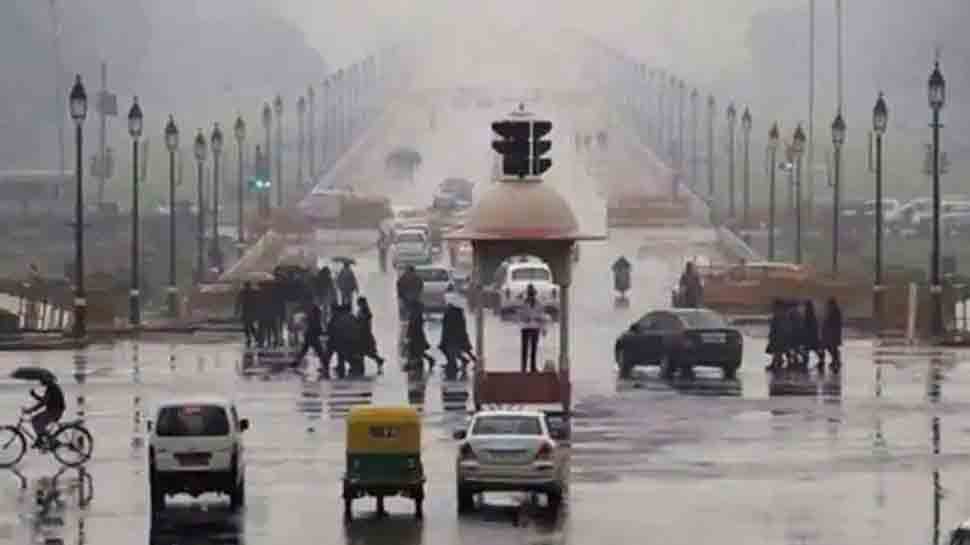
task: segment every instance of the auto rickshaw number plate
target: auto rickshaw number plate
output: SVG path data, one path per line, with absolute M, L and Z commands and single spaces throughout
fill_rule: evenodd
M 396 439 L 399 435 L 399 428 L 391 426 L 371 426 L 369 429 L 369 436 L 375 439 Z

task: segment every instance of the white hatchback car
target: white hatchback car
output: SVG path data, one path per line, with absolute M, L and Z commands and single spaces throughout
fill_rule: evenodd
M 522 491 L 546 494 L 550 508 L 556 509 L 560 505 L 566 484 L 566 456 L 555 438 L 562 438 L 561 433 L 551 431 L 545 415 L 540 411 L 482 411 L 475 414 L 466 430 L 455 431 L 454 438 L 461 440 L 456 463 L 458 512 L 463 513 L 473 510 L 475 494 L 493 491 Z
M 152 514 L 164 510 L 166 495 L 185 493 L 195 497 L 207 492 L 223 493 L 229 496 L 231 509 L 235 511 L 245 504 L 245 462 L 242 435 L 249 427 L 249 420 L 239 418 L 234 404 L 222 397 L 168 400 L 159 406 L 154 420 L 149 422 L 149 483 Z

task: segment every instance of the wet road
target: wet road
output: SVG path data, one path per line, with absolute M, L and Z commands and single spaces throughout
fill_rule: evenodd
M 710 542 L 712 532 L 727 543 L 933 543 L 935 526 L 950 528 L 970 515 L 970 405 L 962 400 L 970 390 L 965 357 L 898 356 L 865 340 L 849 341 L 840 380 L 772 382 L 764 371 L 764 331 L 747 330 L 745 360 L 737 382 L 701 370 L 694 381 L 662 382 L 652 372 L 619 382 L 611 357 L 614 337 L 647 309 L 664 305 L 685 257 L 714 252 L 712 235 L 704 230 L 613 231 L 608 242 L 584 245 L 574 284 L 574 352 L 575 410 L 571 485 L 564 512 L 554 518 L 515 495 L 494 495 L 476 514 L 457 518 L 451 431 L 463 422 L 465 407 L 442 398 L 445 387 L 436 373 L 423 384 L 411 385 L 393 362 L 383 376 L 350 382 L 302 381 L 294 375 L 241 375 L 239 341 L 215 335 L 194 340 L 158 338 L 93 347 L 80 353 L 5 353 L 0 356 L 5 368 L 26 364 L 47 365 L 65 384 L 70 412 L 82 412 L 96 438 L 95 456 L 82 475 L 70 470 L 56 479 L 64 506 L 40 515 L 33 491 L 58 471 L 52 460 L 31 452 L 20 467 L 27 489 L 12 471 L 0 489 L 0 540 L 24 544 L 45 536 L 58 536 L 66 543 L 331 543 L 376 544 L 506 543 L 561 544 L 665 542 L 670 544 Z M 143 415 L 165 397 L 208 392 L 232 395 L 254 426 L 247 434 L 247 509 L 238 518 L 228 514 L 225 499 L 206 496 L 193 503 L 182 497 L 163 521 L 149 530 Z M 429 478 L 425 520 L 413 521 L 411 502 L 390 500 L 388 520 L 372 521 L 373 502 L 356 501 L 357 521 L 343 525 L 339 483 L 344 464 L 342 416 L 352 403 L 406 404 L 417 385 L 425 422 L 424 461 Z M 392 277 L 377 272 L 373 255 L 360 259 L 359 276 L 376 312 L 375 326 L 382 351 L 392 354 L 397 330 Z M 489 315 L 486 330 L 489 368 L 517 368 L 517 330 Z M 632 306 L 623 310 L 613 309 L 608 264 L 622 252 L 634 262 Z M 454 165 L 430 162 L 426 179 L 402 193 L 401 201 L 428 202 L 435 182 L 453 171 Z M 11 419 L 27 397 L 25 384 L 0 379 L 0 413 Z M 556 335 L 543 340 L 543 356 L 555 358 Z M 437 324 L 430 324 L 429 339 L 437 342 Z

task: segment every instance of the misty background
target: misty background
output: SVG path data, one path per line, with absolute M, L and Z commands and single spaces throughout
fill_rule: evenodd
M 214 119 L 227 126 L 237 111 L 246 115 L 255 132 L 259 104 L 279 92 L 287 99 L 290 116 L 296 95 L 321 82 L 328 71 L 350 64 L 400 36 L 477 36 L 479 41 L 500 40 L 502 31 L 526 34 L 551 62 L 580 64 L 566 28 L 588 33 L 651 65 L 661 67 L 697 86 L 703 95 L 713 92 L 723 113 L 728 98 L 751 107 L 755 122 L 753 144 L 761 145 L 772 120 L 780 121 L 785 135 L 808 116 L 808 0 L 602 0 L 595 2 L 532 0 L 494 0 L 478 4 L 440 0 L 338 0 L 315 2 L 308 0 L 115 0 L 55 1 L 60 13 L 62 70 L 58 89 L 51 0 L 13 1 L 0 8 L 0 94 L 0 170 L 57 168 L 57 115 L 67 116 L 67 92 L 73 73 L 83 74 L 90 97 L 99 89 L 99 62 L 109 62 L 109 89 L 118 94 L 122 118 L 137 93 L 146 115 L 145 136 L 159 140 L 167 113 L 176 113 L 186 143 L 197 126 L 209 130 Z M 891 111 L 886 164 L 891 187 L 927 195 L 922 173 L 922 144 L 929 139 L 926 83 L 937 46 L 942 48 L 943 71 L 949 85 L 943 145 L 953 163 L 946 183 L 957 187 L 970 155 L 970 94 L 964 92 L 970 82 L 970 41 L 965 38 L 970 9 L 967 0 L 845 0 L 845 93 L 848 130 L 847 184 L 863 174 L 872 110 L 878 91 L 885 90 Z M 836 110 L 836 63 L 835 0 L 817 1 L 816 120 L 817 163 L 823 162 L 831 141 L 829 126 Z M 124 191 L 128 140 L 123 118 L 112 119 L 108 137 L 120 161 L 111 184 Z M 91 115 L 85 127 L 89 151 L 93 152 L 98 128 Z M 470 74 L 479 63 L 515 65 L 514 59 L 468 59 Z M 68 134 L 68 165 L 72 164 L 72 140 Z M 522 85 L 543 87 L 544 81 L 528 81 Z M 530 70 L 512 72 L 528 79 Z

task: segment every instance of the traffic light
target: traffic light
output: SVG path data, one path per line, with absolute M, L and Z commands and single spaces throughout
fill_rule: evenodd
M 536 176 L 542 175 L 552 167 L 552 160 L 548 158 L 541 157 L 550 151 L 552 141 L 541 139 L 552 131 L 552 123 L 549 121 L 542 121 L 534 121 L 532 124 L 532 174 Z
M 505 175 L 513 175 L 524 177 L 530 175 L 530 136 L 531 128 L 529 121 L 500 121 L 492 123 L 492 130 L 503 138 L 492 142 L 492 149 L 502 156 L 502 170 Z

